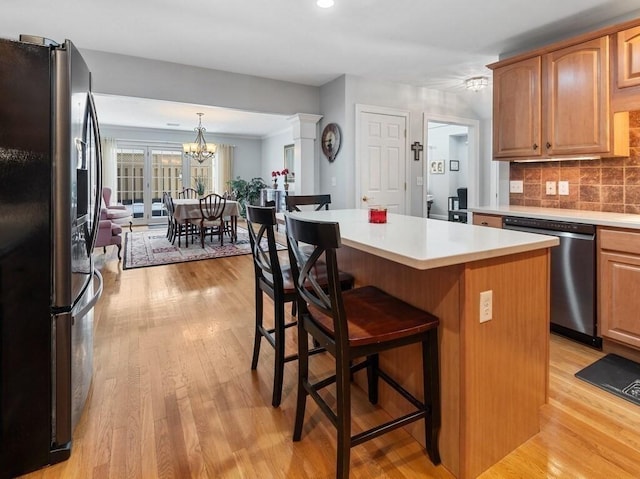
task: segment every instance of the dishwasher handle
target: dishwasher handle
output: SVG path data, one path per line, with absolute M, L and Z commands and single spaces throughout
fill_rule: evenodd
M 510 230 L 540 234 L 550 235 L 552 236 L 569 238 L 582 240 L 593 241 L 595 240 L 595 233 L 593 234 L 575 233 L 534 228 L 528 227 L 505 225 L 502 229 Z

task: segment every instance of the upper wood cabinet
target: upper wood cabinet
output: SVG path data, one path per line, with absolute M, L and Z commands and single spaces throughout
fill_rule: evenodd
M 493 75 L 494 94 L 493 99 L 493 150 L 495 158 L 532 157 L 541 156 L 541 58 L 540 56 L 495 69 Z
M 640 109 L 640 25 L 617 32 L 611 35 L 613 60 L 612 65 L 612 107 L 614 111 L 627 111 Z
M 616 33 L 617 78 L 617 88 L 640 87 L 640 27 L 635 27 Z
M 494 101 L 493 122 L 494 132 L 493 151 L 494 159 L 500 160 L 562 158 L 593 156 L 628 156 L 628 115 L 612 116 L 610 106 L 609 49 L 609 35 L 600 37 L 517 61 L 494 64 Z
M 552 52 L 543 57 L 544 80 L 543 85 L 543 117 L 545 121 L 544 136 L 544 156 L 608 153 L 611 149 L 610 136 L 609 84 L 609 40 L 607 36 Z

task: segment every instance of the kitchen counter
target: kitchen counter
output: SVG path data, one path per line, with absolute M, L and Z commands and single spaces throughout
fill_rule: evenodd
M 330 210 L 292 214 L 314 219 L 339 222 L 342 242 L 337 254 L 340 269 L 352 273 L 358 286 L 372 285 L 439 317 L 438 338 L 440 362 L 441 420 L 439 443 L 442 465 L 456 477 L 466 479 L 475 477 L 540 431 L 540 409 L 548 400 L 550 249 L 558 243 L 558 238 L 429 219 L 389 214 L 387 224 L 368 224 L 367 210 Z M 422 397 L 421 348 L 417 344 L 380 354 L 380 365 L 418 397 Z M 379 405 L 394 415 L 408 414 L 412 406 L 381 382 Z M 480 292 L 492 291 L 491 320 L 480 323 Z M 423 423 L 417 422 L 405 428 L 423 446 L 425 439 Z M 366 389 L 366 371 L 355 373 L 354 381 Z
M 353 209 L 353 210 L 327 210 L 315 212 L 299 212 L 293 214 L 324 221 L 334 221 L 340 224 L 341 239 L 343 244 L 416 269 L 428 269 L 486 259 L 555 246 L 559 244 L 558 240 L 549 236 L 474 226 L 466 224 L 389 213 L 385 224 L 374 224 L 368 223 L 368 210 Z
M 497 207 L 477 207 L 469 208 L 470 212 L 507 216 L 513 216 L 553 220 L 584 223 L 602 226 L 606 226 L 622 228 L 640 229 L 640 214 L 630 214 L 592 211 L 567 209 L 547 208 L 526 206 L 512 206 L 506 205 Z

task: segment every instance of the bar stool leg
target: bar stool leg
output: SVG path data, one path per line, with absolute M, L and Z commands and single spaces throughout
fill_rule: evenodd
M 367 357 L 368 366 L 367 367 L 368 391 L 369 399 L 370 403 L 374 405 L 378 403 L 378 377 L 379 357 L 378 353 L 373 355 Z
M 436 465 L 440 463 L 438 439 L 441 423 L 439 367 L 438 338 L 437 328 L 430 331 L 427 340 L 422 342 L 424 401 L 427 410 L 427 414 L 425 418 L 425 437 L 426 449 L 432 463 Z
M 340 359 L 336 358 L 336 384 L 337 406 L 337 464 L 336 475 L 337 479 L 349 479 L 351 439 L 351 421 L 350 388 L 350 374 L 349 361 L 343 358 Z
M 308 351 L 309 349 L 307 340 L 302 340 L 299 338 L 308 338 L 307 333 L 301 326 L 302 319 L 299 319 L 298 326 L 298 379 L 297 394 L 296 413 L 293 438 L 293 441 L 300 441 L 302 432 L 306 405 L 306 400 L 308 393 L 304 385 L 308 383 Z
M 254 341 L 253 356 L 251 365 L 251 369 L 254 370 L 257 368 L 261 344 L 262 334 L 261 330 L 263 323 L 263 294 L 257 284 L 255 287 L 255 312 L 256 316 L 255 321 L 255 336 Z
M 284 319 L 285 315 L 284 310 L 284 301 L 278 301 L 276 298 L 275 303 L 275 330 L 274 334 L 275 344 L 275 359 L 274 380 L 272 404 L 273 408 L 280 406 L 283 385 L 285 350 L 285 334 Z

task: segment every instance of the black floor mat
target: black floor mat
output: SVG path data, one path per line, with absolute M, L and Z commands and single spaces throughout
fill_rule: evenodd
M 579 371 L 574 376 L 640 406 L 640 364 L 614 354 L 608 354 L 608 355 Z

